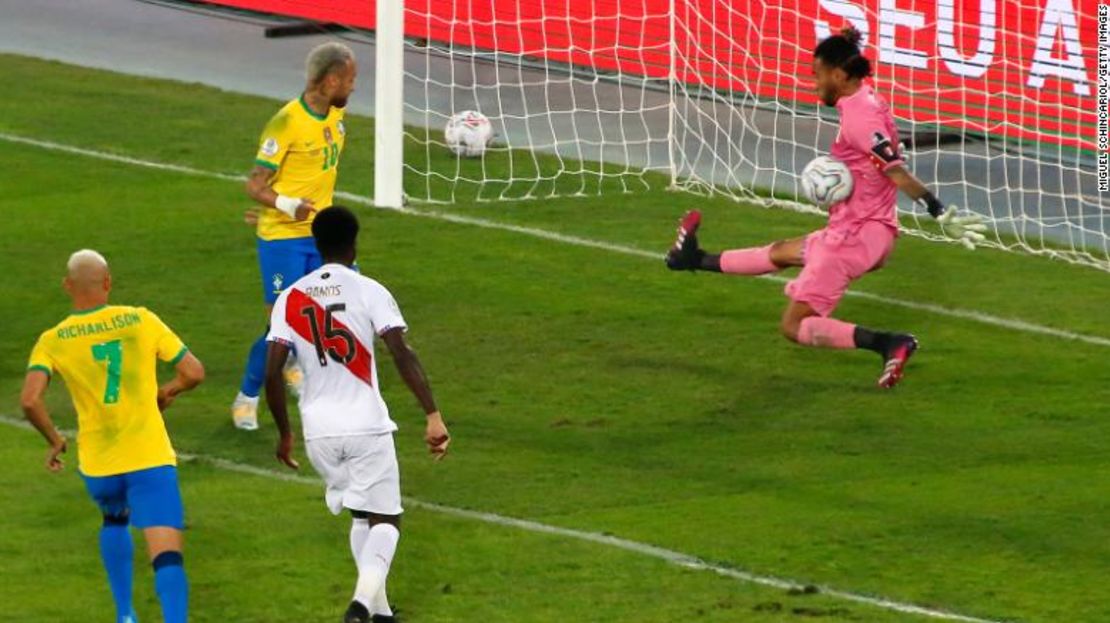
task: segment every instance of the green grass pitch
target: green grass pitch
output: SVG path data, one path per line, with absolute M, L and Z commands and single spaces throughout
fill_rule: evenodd
M 360 266 L 395 293 L 455 438 L 449 460 L 433 465 L 421 445 L 421 414 L 386 358 L 379 369 L 395 419 L 404 493 L 416 499 L 612 535 L 697 556 L 722 566 L 996 620 L 1097 622 L 1106 618 L 1104 572 L 1110 562 L 1109 348 L 858 298 L 846 298 L 837 316 L 870 326 L 914 331 L 923 344 L 896 392 L 874 389 L 880 363 L 871 353 L 806 350 L 777 335 L 782 285 L 768 280 L 668 273 L 661 261 L 498 230 L 362 207 Z M 114 302 L 148 305 L 173 327 L 208 367 L 207 384 L 179 400 L 165 417 L 178 450 L 273 469 L 274 429 L 264 412 L 258 434 L 235 432 L 228 415 L 248 346 L 264 325 L 252 232 L 240 220 L 249 201 L 235 181 L 156 170 L 0 139 L 0 318 L 0 414 L 15 419 L 26 358 L 37 334 L 68 313 L 60 282 L 64 261 L 75 248 L 94 247 L 109 257 L 115 281 Z M 414 506 L 407 515 L 388 590 L 406 621 L 921 621 L 927 619 L 823 595 L 791 594 L 593 543 L 455 517 Z M 189 525 L 186 553 L 195 622 L 337 622 L 354 587 L 345 520 L 330 517 L 321 500 L 323 487 L 225 471 L 203 460 L 180 467 Z M 258 131 L 279 102 L 176 83 L 135 78 L 12 56 L 0 56 L 8 90 L 0 102 L 0 133 L 226 174 L 241 175 L 250 167 Z M 78 621 L 110 619 L 111 602 L 96 550 L 97 512 L 85 496 L 71 452 L 65 473 L 51 476 L 40 466 L 45 444 L 31 430 L 0 426 L 0 621 Z M 992 314 L 1094 336 L 1109 337 L 1110 277 L 1100 272 L 1043 259 L 902 239 L 888 266 L 856 286 L 880 296 Z M 819 228 L 815 217 L 653 190 L 582 198 L 508 203 L 459 202 L 436 210 L 660 252 L 669 244 L 677 216 L 696 205 L 705 212 L 704 246 L 746 246 Z M 340 189 L 370 195 L 372 121 L 353 117 L 340 170 Z M 159 619 L 150 573 L 137 546 L 136 599 L 142 621 Z M 58 425 L 73 428 L 73 412 L 61 383 L 53 384 L 47 402 Z M 445 153 L 436 166 L 455 166 Z

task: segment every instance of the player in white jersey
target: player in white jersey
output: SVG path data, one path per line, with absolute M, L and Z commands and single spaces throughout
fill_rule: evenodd
M 289 426 L 283 370 L 291 349 L 305 374 L 299 403 L 307 454 L 326 484 L 325 502 L 334 515 L 346 509 L 353 515 L 349 542 L 359 571 L 355 592 L 344 618 L 345 623 L 390 622 L 393 618 L 384 587 L 399 536 L 401 505 L 398 468 L 392 435 L 397 428 L 380 393 L 374 350 L 375 336 L 386 343 L 400 374 L 427 414 L 425 441 L 437 461 L 445 455 L 450 438 L 418 358 L 403 338 L 408 327 L 392 295 L 383 285 L 352 270 L 359 223 L 350 209 L 335 205 L 317 215 L 312 225 L 313 238 L 325 264 L 296 281 L 279 295 L 272 311 L 265 384 L 267 401 L 280 434 L 276 458 L 294 470 L 299 466 L 292 456 L 294 438 Z

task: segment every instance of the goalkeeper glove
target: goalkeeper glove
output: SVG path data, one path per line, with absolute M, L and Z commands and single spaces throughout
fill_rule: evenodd
M 955 205 L 951 205 L 936 218 L 943 233 L 948 237 L 955 240 L 970 250 L 974 250 L 977 244 L 982 243 L 987 238 L 981 233 L 988 229 L 981 215 L 969 212 L 964 216 L 958 216 L 958 209 Z

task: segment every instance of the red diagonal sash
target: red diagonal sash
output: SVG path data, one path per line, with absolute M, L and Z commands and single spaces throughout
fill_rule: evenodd
M 291 288 L 287 301 L 285 316 L 287 324 L 301 337 L 324 351 L 331 360 L 342 365 L 358 378 L 372 387 L 372 356 L 370 350 L 359 341 L 352 330 L 335 317 L 331 316 L 331 336 L 327 330 L 327 318 L 329 314 L 324 307 L 302 291 Z M 349 351 L 351 342 L 355 344 L 353 358 Z M 351 337 L 350 343 L 342 337 L 343 332 Z M 314 332 L 311 324 L 314 318 L 316 325 Z M 313 309 L 315 312 L 305 313 L 305 309 Z

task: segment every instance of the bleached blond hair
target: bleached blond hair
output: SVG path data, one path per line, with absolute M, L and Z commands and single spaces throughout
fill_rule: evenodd
M 346 45 L 338 42 L 328 42 L 315 47 L 309 54 L 306 60 L 306 79 L 309 84 L 317 84 L 330 73 L 344 66 L 349 62 L 353 62 L 355 58 L 353 51 Z
M 70 256 L 67 262 L 67 271 L 71 274 L 77 273 L 87 268 L 107 268 L 107 262 L 103 255 L 96 251 L 91 249 L 83 249 L 75 252 Z

